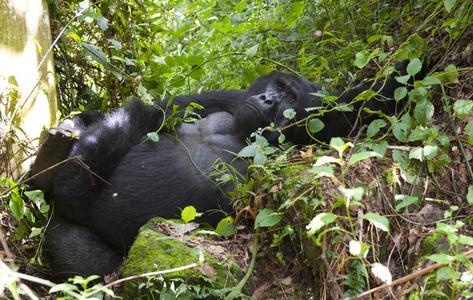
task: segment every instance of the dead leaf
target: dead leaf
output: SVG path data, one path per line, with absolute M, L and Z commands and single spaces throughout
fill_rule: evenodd
M 215 269 L 214 269 L 210 263 L 211 262 L 205 262 L 205 263 L 198 266 L 198 270 L 203 274 L 209 278 L 211 279 L 215 279 L 216 277 Z
M 279 280 L 279 282 L 287 286 L 291 284 L 292 280 L 290 276 L 287 277 Z
M 301 150 L 300 153 L 303 159 L 304 158 L 308 158 L 312 156 L 313 149 L 314 148 L 310 147 L 306 150 L 308 151 L 305 151 Z

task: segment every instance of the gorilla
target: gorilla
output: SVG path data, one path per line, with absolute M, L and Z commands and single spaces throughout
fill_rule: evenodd
M 234 90 L 205 92 L 197 95 L 177 96 L 172 99 L 172 105 L 183 109 L 193 102 L 203 107 L 199 112 L 200 117 L 191 123 L 179 122 L 170 130 L 162 129 L 163 122 L 172 112 L 166 101 L 149 106 L 136 101 L 105 115 L 95 111 L 86 111 L 50 130 L 40 149 L 32 170 L 34 175 L 67 158 L 78 157 L 82 159 L 70 159 L 59 167 L 35 176 L 35 183 L 38 188 L 55 194 L 54 213 L 47 226 L 44 249 L 51 262 L 53 270 L 67 277 L 76 274 L 84 276 L 110 274 L 119 266 L 134 240 L 139 228 L 152 217 L 179 218 L 181 208 L 191 205 L 204 214 L 197 220 L 214 226 L 233 209 L 227 194 L 235 189 L 235 183 L 217 180 L 225 171 L 246 176 L 248 163 L 237 155 L 247 144 L 253 133 L 272 124 L 281 131 L 264 130 L 262 134 L 271 145 L 277 145 L 280 133 L 284 134 L 287 140 L 297 144 L 309 144 L 315 140 L 328 141 L 331 137 L 348 135 L 354 124 L 366 123 L 376 117 L 365 112 L 364 107 L 387 114 L 395 112 L 398 104 L 393 98 L 395 89 L 404 86 L 394 78 L 400 73 L 405 75 L 405 62 L 395 67 L 402 72 L 394 72 L 379 83 L 365 83 L 345 92 L 331 104 L 318 95 L 325 89 L 320 85 L 309 82 L 296 75 L 274 72 L 257 78 L 246 91 Z M 319 119 L 326 126 L 320 131 L 311 134 L 303 120 L 309 117 Z M 356 101 L 356 95 L 370 89 L 378 94 L 368 101 Z M 353 108 L 351 112 L 333 109 L 352 102 Z M 147 137 L 147 133 L 159 131 L 159 139 L 157 143 Z M 285 118 L 288 108 L 296 113 L 292 119 Z M 177 116 L 184 116 L 182 110 Z

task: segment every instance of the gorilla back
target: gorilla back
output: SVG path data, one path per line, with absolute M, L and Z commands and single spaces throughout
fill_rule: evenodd
M 181 209 L 190 204 L 205 215 L 198 220 L 215 225 L 224 215 L 218 212 L 231 212 L 232 208 L 226 193 L 234 189 L 234 183 L 216 184 L 215 162 L 220 162 L 231 165 L 241 176 L 246 176 L 247 163 L 234 155 L 245 147 L 252 133 L 271 124 L 282 129 L 287 139 L 296 143 L 309 143 L 315 138 L 326 141 L 335 136 L 343 136 L 349 133 L 363 103 L 354 104 L 355 110 L 349 114 L 334 110 L 317 117 L 325 123 L 325 128 L 313 136 L 309 134 L 304 125 L 288 126 L 309 116 L 305 108 L 326 106 L 315 94 L 323 87 L 303 80 L 298 75 L 275 72 L 260 77 L 245 91 L 214 91 L 195 95 L 175 97 L 172 102 L 182 108 L 193 102 L 205 107 L 200 113 L 201 119 L 191 123 L 179 123 L 175 131 L 161 132 L 158 144 L 145 139 L 146 134 L 159 129 L 165 117 L 160 109 L 134 102 L 105 116 L 96 113 L 87 115 L 87 122 L 80 115 L 70 120 L 67 127 L 60 125 L 49 133 L 72 131 L 67 136 L 75 136 L 76 141 L 70 143 L 67 137 L 53 161 L 65 159 L 65 148 L 71 145 L 68 157 L 81 156 L 82 162 L 75 160 L 68 161 L 55 172 L 51 172 L 36 182 L 39 187 L 47 190 L 51 185 L 56 196 L 54 216 L 46 232 L 45 249 L 51 261 L 54 270 L 68 276 L 72 274 L 88 275 L 95 274 L 102 275 L 111 273 L 119 264 L 133 242 L 139 228 L 152 217 L 179 218 Z M 385 83 L 374 85 L 368 83 L 346 92 L 338 98 L 338 103 L 349 103 L 361 92 L 371 88 L 380 94 L 363 105 L 374 111 L 392 112 L 396 105 L 396 101 L 386 101 L 400 84 L 390 75 Z M 279 133 L 267 130 L 262 133 L 272 145 L 277 144 Z M 48 155 L 59 142 L 42 145 L 37 158 L 45 157 L 40 152 L 46 148 Z M 294 109 L 295 119 L 287 119 L 283 113 L 288 109 Z M 42 161 L 37 161 L 36 173 L 48 166 Z M 166 103 L 158 104 L 164 110 Z M 80 134 L 75 135 L 76 127 Z

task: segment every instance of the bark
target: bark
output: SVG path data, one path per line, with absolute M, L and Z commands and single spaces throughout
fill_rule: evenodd
M 40 134 L 44 127 L 48 128 L 56 123 L 57 104 L 53 55 L 51 49 L 51 37 L 48 8 L 46 0 L 0 0 L 0 56 L 1 62 L 0 77 L 0 175 L 12 178 L 17 176 L 28 170 L 32 161 L 34 152 L 37 148 Z

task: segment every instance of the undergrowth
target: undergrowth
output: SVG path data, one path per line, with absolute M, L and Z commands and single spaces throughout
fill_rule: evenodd
M 329 145 L 316 144 L 302 149 L 283 141 L 279 149 L 271 148 L 260 134 L 240 155 L 254 159 L 249 180 L 235 192 L 238 224 L 260 230 L 260 269 L 268 268 L 291 280 L 277 281 L 261 272 L 254 272 L 254 288 L 268 286 L 265 294 L 315 296 L 321 299 L 352 297 L 365 293 L 397 298 L 401 296 L 416 299 L 426 295 L 443 299 L 472 297 L 473 273 L 471 258 L 472 235 L 473 175 L 470 164 L 473 141 L 472 108 L 472 39 L 473 7 L 468 0 L 428 1 L 271 1 L 151 1 L 107 0 L 96 2 L 50 0 L 53 36 L 63 35 L 54 46 L 60 110 L 64 116 L 87 109 L 105 110 L 120 106 L 134 97 L 149 102 L 169 96 L 219 89 L 244 89 L 257 77 L 275 69 L 295 73 L 335 90 L 342 90 L 366 78 L 382 80 L 396 61 L 409 60 L 408 74 L 397 80 L 407 84 L 430 59 L 432 70 L 427 77 L 412 84 L 411 89 L 399 88 L 394 95 L 397 101 L 407 96 L 408 104 L 397 116 L 381 116 L 355 137 L 332 139 Z M 42 227 L 50 209 L 40 192 L 28 191 L 22 181 L 7 176 L 1 180 L 3 248 L 5 252 L 0 269 L 0 289 L 13 298 L 44 296 L 49 293 L 69 298 L 100 297 L 93 291 L 103 288 L 87 284 L 93 279 L 75 278 L 68 284 L 57 285 L 40 278 L 49 276 L 41 255 Z M 439 234 L 447 238 L 442 247 L 421 255 L 424 237 Z M 237 227 L 226 219 L 217 233 L 238 236 Z M 9 149 L 17 141 L 9 132 L 2 132 L 2 148 Z M 16 91 L 5 90 L 1 94 L 2 103 Z M 320 124 L 311 123 L 307 129 L 313 133 Z M 305 292 L 297 291 L 298 286 L 308 287 Z M 27 275 L 35 267 L 42 271 Z M 373 95 L 368 92 L 361 96 L 367 99 Z M 113 293 L 108 288 L 99 293 Z

